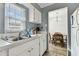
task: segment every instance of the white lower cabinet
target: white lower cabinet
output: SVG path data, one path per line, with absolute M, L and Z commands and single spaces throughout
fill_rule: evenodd
M 9 55 L 12 56 L 39 56 L 39 40 L 37 39 L 30 41 L 21 45 L 14 47 L 10 49 L 9 50 Z
M 39 56 L 39 40 L 38 39 L 34 39 L 36 40 L 32 41 L 31 50 L 31 56 Z
M 26 43 L 25 43 L 21 45 L 14 47 L 9 49 L 9 56 L 20 56 L 23 55 L 21 56 L 30 55 L 30 51 L 29 53 L 30 47 L 29 42 L 28 42 Z
M 7 56 L 7 51 L 3 50 L 4 51 L 0 51 L 0 56 Z
M 40 37 L 40 56 L 42 56 L 46 50 L 47 45 L 46 44 L 46 35 L 44 35 Z
M 18 45 L 11 48 L 11 47 L 7 49 L 7 52 L 6 50 L 0 51 L 0 56 L 9 56 L 7 55 L 12 56 L 42 56 L 46 50 L 47 46 L 46 43 L 47 45 L 46 40 L 46 35 L 43 35 L 39 37 L 25 43 L 21 44 Z
M 47 46 L 46 34 L 45 36 L 44 34 L 43 39 L 43 44 L 44 48 L 43 46 L 44 49 L 43 49 L 45 53 Z
M 44 52 L 43 53 L 43 49 L 44 45 L 43 47 L 43 41 L 41 37 L 40 39 L 40 56 L 42 56 Z

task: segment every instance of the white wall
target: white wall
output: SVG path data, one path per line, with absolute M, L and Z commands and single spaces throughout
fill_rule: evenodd
M 51 11 L 49 12 L 49 31 L 52 34 L 56 32 L 61 32 L 62 34 L 67 35 L 67 30 L 68 30 L 68 27 L 67 26 L 68 24 L 67 24 L 67 7 L 61 9 L 55 10 L 54 11 Z M 57 19 L 58 19 L 58 22 L 57 22 Z M 58 13 L 56 14 L 56 13 Z M 58 17 L 58 18 L 57 18 Z

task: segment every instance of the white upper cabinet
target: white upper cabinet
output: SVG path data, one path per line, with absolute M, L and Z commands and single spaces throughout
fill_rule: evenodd
M 34 20 L 34 8 L 35 7 L 31 6 L 29 8 L 29 22 L 33 22 Z
M 36 9 L 35 10 L 35 22 L 40 23 L 41 23 L 41 12 Z
M 41 12 L 34 7 L 32 5 L 29 9 L 29 22 L 37 23 L 41 23 Z
M 41 36 L 40 39 L 40 56 L 42 56 L 45 52 L 47 48 L 47 46 L 46 35 L 45 34 Z

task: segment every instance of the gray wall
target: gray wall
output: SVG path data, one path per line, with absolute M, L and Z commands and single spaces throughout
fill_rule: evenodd
M 71 26 L 70 15 L 74 12 L 77 7 L 79 7 L 79 3 L 56 3 L 56 4 L 43 8 L 42 9 L 42 15 L 43 13 L 42 17 L 43 21 L 42 19 L 44 25 L 45 24 L 47 23 L 48 25 L 48 12 L 51 11 L 62 8 L 67 7 L 68 7 L 68 31 L 69 41 L 69 45 L 71 49 Z M 48 29 L 47 30 L 48 32 Z
M 4 33 L 4 4 L 2 3 L 0 3 L 0 33 Z

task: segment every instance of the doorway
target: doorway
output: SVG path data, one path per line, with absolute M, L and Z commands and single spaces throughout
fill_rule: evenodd
M 68 42 L 67 44 L 68 38 L 68 8 L 66 7 L 64 8 L 59 9 L 52 11 L 51 10 L 48 14 L 48 34 L 49 32 L 48 39 L 48 51 L 47 55 L 52 56 L 67 56 L 67 48 Z

